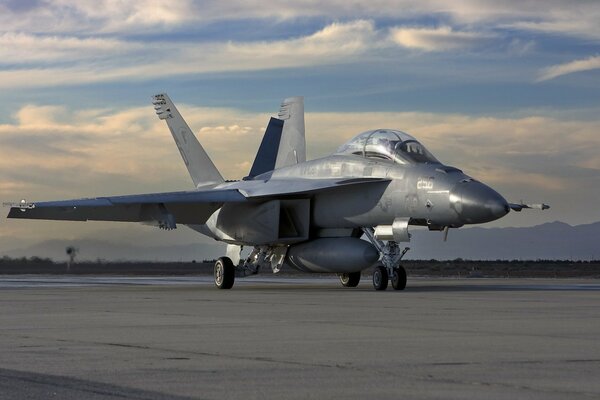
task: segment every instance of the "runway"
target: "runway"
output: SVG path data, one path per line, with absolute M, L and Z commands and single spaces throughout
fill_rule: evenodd
M 334 278 L 292 278 L 263 276 L 240 279 L 232 291 L 217 291 L 208 277 L 104 277 L 0 276 L 0 399 L 44 398 L 77 399 L 217 399 L 312 398 L 509 399 L 587 399 L 600 397 L 600 282 L 595 280 L 517 279 L 411 279 L 405 292 L 375 292 L 367 278 L 355 289 L 342 288 Z

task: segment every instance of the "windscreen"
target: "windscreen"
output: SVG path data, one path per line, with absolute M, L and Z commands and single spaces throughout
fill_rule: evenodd
M 396 144 L 395 149 L 395 154 L 400 157 L 406 158 L 415 163 L 438 163 L 439 161 L 420 143 L 415 140 L 408 140 Z
M 369 131 L 360 134 L 339 148 L 337 154 L 348 154 L 359 155 L 365 157 L 392 161 L 399 164 L 418 163 L 440 163 L 425 147 L 411 136 L 403 132 L 394 130 L 384 129 Z

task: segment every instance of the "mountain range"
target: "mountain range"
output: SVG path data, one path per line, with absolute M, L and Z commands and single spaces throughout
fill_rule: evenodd
M 561 222 L 553 222 L 530 227 L 508 228 L 484 228 L 478 227 L 454 229 L 450 230 L 448 238 L 444 243 L 442 232 L 430 232 L 424 229 L 412 229 L 411 250 L 407 255 L 406 259 L 422 259 L 453 260 L 458 258 L 474 260 L 600 260 L 600 222 L 574 226 Z M 78 259 L 93 260 L 184 261 L 214 259 L 224 254 L 225 246 L 217 242 L 211 243 L 204 240 L 193 241 L 196 236 L 192 234 L 180 237 L 175 240 L 146 240 L 144 236 L 134 237 L 129 240 L 102 238 L 83 238 L 69 241 L 56 239 L 39 242 L 19 248 L 0 248 L 0 255 L 12 257 L 30 257 L 34 256 L 51 258 L 58 261 L 66 259 L 65 249 L 68 245 L 79 249 Z

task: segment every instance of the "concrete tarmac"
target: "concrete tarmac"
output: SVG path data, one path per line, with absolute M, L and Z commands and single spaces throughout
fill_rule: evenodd
M 140 399 L 389 398 L 426 399 L 600 399 L 600 282 L 595 280 L 447 279 L 412 278 L 406 291 L 375 292 L 366 277 L 357 289 L 343 289 L 335 279 L 308 279 L 256 277 L 239 280 L 231 291 L 218 291 L 207 278 L 191 277 L 169 278 L 64 277 L 12 276 L 0 278 L 0 399 L 106 399 L 125 398 Z

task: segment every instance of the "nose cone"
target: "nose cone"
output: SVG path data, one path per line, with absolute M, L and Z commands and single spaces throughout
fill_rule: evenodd
M 451 191 L 450 196 L 451 205 L 465 224 L 472 224 L 488 222 L 501 218 L 509 212 L 510 208 L 506 200 L 499 194 L 488 186 L 476 181 L 459 182 Z

